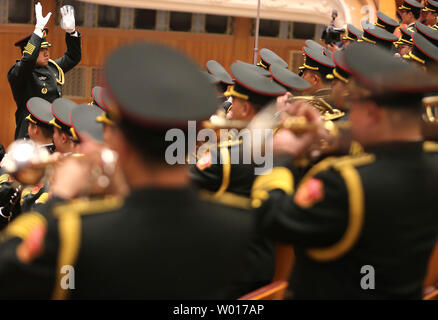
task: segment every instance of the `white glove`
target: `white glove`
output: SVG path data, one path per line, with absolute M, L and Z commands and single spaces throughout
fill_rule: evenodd
M 60 10 L 62 17 L 62 19 L 60 25 L 62 29 L 69 33 L 73 33 L 75 30 L 75 25 L 74 8 L 70 5 L 66 5 L 62 7 L 61 6 Z
M 44 17 L 43 18 L 42 11 L 42 7 L 39 1 L 35 6 L 36 22 L 36 26 L 34 27 L 42 32 L 51 16 L 52 13 L 50 12 Z

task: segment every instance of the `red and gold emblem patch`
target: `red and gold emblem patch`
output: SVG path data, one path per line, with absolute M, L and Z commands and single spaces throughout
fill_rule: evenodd
M 31 194 L 35 194 L 34 195 L 38 193 L 41 189 L 43 186 L 42 184 L 37 184 L 39 185 L 34 186 L 32 190 L 31 189 Z
M 316 203 L 320 201 L 324 198 L 324 189 L 323 184 L 321 180 L 315 178 L 311 178 L 299 187 L 295 194 L 294 201 L 298 206 L 304 209 L 310 208 Z
M 197 162 L 196 165 L 198 169 L 202 171 L 203 170 L 211 166 L 212 164 L 212 159 L 211 154 L 208 150 Z

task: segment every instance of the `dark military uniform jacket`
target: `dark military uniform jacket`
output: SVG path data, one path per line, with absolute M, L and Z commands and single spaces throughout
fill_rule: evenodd
M 112 197 L 94 200 L 76 200 L 66 203 L 60 203 L 52 199 L 38 212 L 22 214 L 1 234 L 0 253 L 0 298 L 111 299 L 210 299 L 237 298 L 229 295 L 229 284 L 242 274 L 241 258 L 253 230 L 252 217 L 219 205 L 201 201 L 192 189 L 169 189 L 147 188 L 134 191 L 124 200 Z M 38 246 L 34 235 L 45 230 L 41 253 L 25 264 L 17 253 L 27 241 L 33 240 L 33 247 Z M 74 272 L 74 283 L 69 282 L 63 277 Z
M 16 205 L 19 199 L 19 192 L 12 186 L 13 178 L 8 174 L 2 172 L 0 176 L 0 230 L 4 229 L 11 220 L 14 217 L 19 214 L 20 210 L 18 205 Z
M 35 186 L 29 186 L 23 189 L 21 195 L 20 204 L 21 208 L 21 212 L 28 212 L 34 210 L 39 206 L 43 205 L 47 201 L 49 197 L 48 189 L 44 184 L 39 184 Z
M 44 67 L 39 67 L 35 65 L 39 54 L 42 40 L 38 35 L 33 33 L 23 53 L 22 58 L 15 63 L 8 72 L 8 78 L 17 107 L 15 115 L 16 123 L 15 139 L 24 138 L 27 133 L 27 123 L 25 120 L 28 114 L 26 106 L 27 101 L 32 97 L 40 97 L 52 103 L 57 98 L 61 97 L 62 91 L 62 86 L 64 83 L 64 74 L 77 65 L 81 59 L 81 39 L 80 34 L 73 36 L 67 33 L 66 38 L 67 50 L 64 56 L 56 60 L 49 60 L 48 66 Z
M 217 148 L 212 148 L 198 160 L 196 166 L 193 166 L 191 172 L 191 178 L 194 184 L 200 189 L 200 193 L 203 198 L 210 201 L 221 203 L 227 206 L 241 209 L 244 214 L 251 213 L 250 199 L 251 189 L 256 176 L 254 163 L 243 164 L 243 149 L 242 140 L 237 138 L 232 138 L 230 141 L 219 144 Z M 242 295 L 254 290 L 271 282 L 273 278 L 275 270 L 275 243 L 258 234 L 254 238 L 246 256 L 247 260 L 246 273 L 246 278 L 241 278 L 235 284 L 234 289 L 237 295 Z M 236 156 L 239 156 L 239 163 L 234 163 Z
M 257 207 L 259 228 L 273 239 L 294 245 L 296 257 L 291 284 L 296 299 L 420 299 L 429 257 L 435 244 L 438 228 L 438 204 L 435 191 L 438 181 L 438 146 L 432 146 L 432 152 L 424 151 L 422 143 L 406 142 L 382 145 L 366 151 L 370 152 L 354 157 L 328 158 L 314 166 L 303 179 L 294 193 L 293 176 L 287 168 L 276 167 L 270 176 L 263 176 L 255 181 L 253 206 Z M 365 275 L 363 268 L 374 267 L 375 289 L 367 289 L 370 279 L 362 280 Z

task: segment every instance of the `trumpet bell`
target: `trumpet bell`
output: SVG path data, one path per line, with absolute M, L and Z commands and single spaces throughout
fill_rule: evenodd
M 49 152 L 45 147 L 41 147 L 37 144 L 30 140 L 17 140 L 8 147 L 7 152 L 2 162 L 2 168 L 19 182 L 24 185 L 35 185 L 41 180 L 45 173 L 45 167 L 40 164 L 47 162 L 50 156 Z

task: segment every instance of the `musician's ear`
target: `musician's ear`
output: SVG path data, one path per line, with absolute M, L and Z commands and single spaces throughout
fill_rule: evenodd
M 252 118 L 255 114 L 256 113 L 255 109 L 252 104 L 248 101 L 245 100 L 243 105 L 244 107 L 243 114 L 245 117 Z

